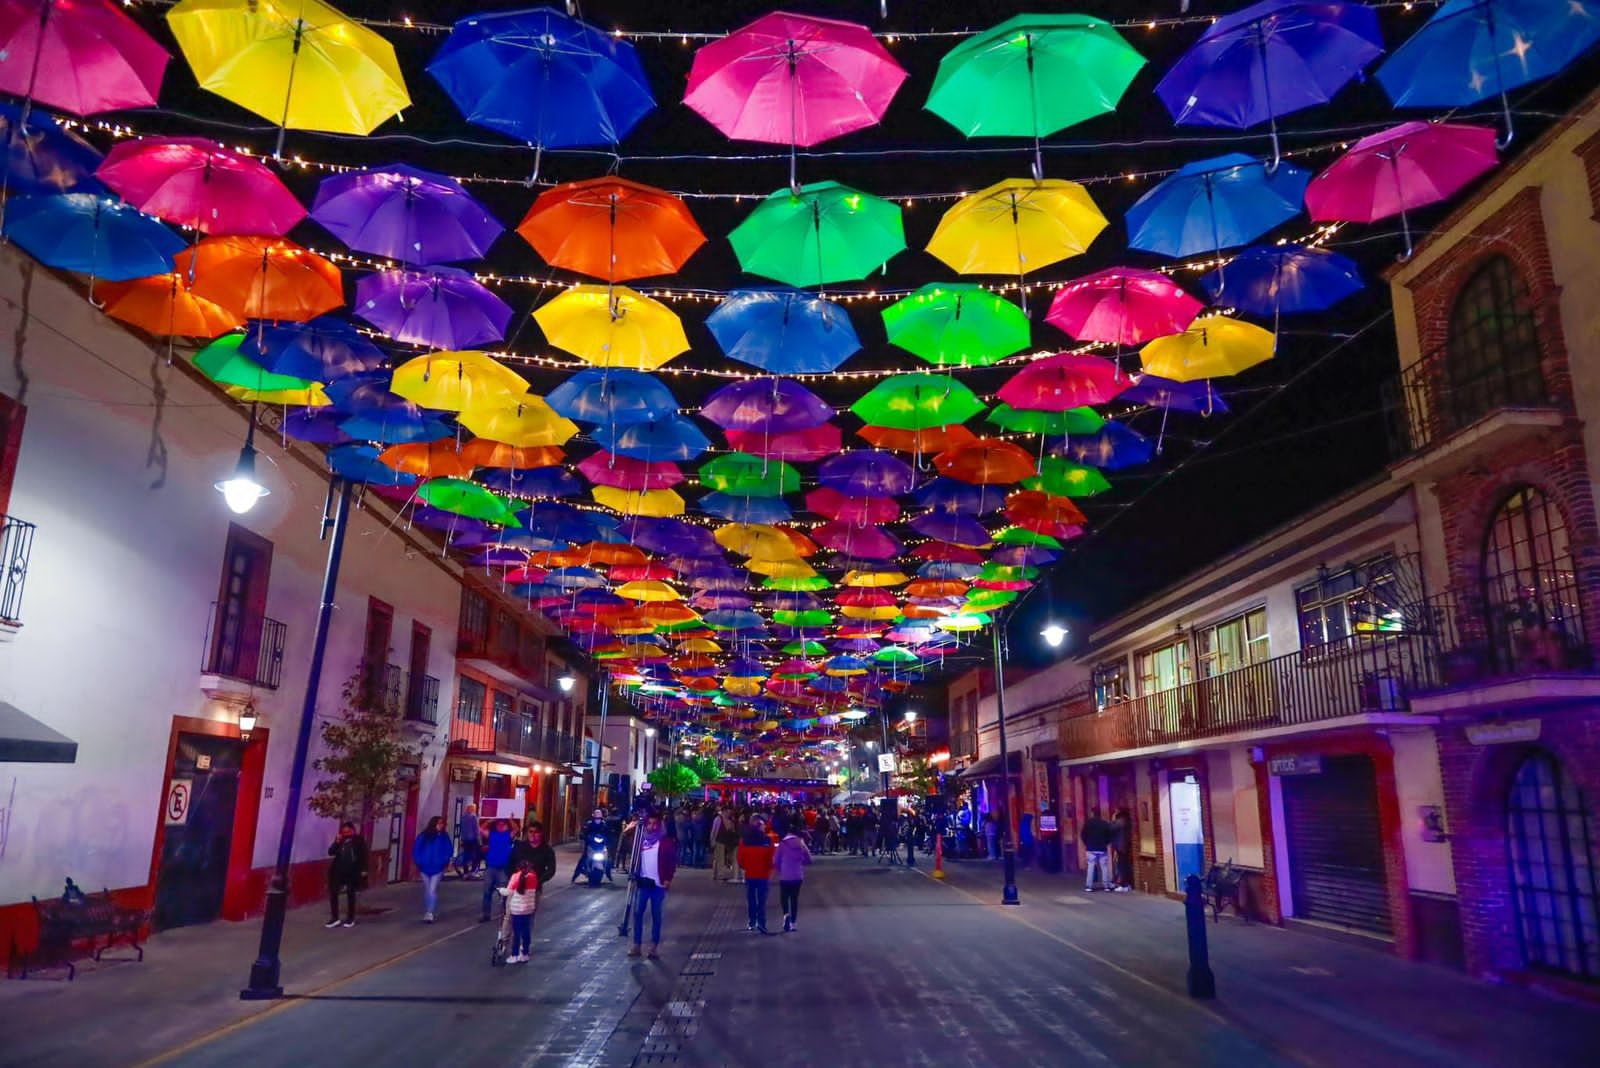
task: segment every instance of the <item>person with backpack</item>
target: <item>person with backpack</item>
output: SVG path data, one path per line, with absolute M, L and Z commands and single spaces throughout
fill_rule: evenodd
M 505 885 L 498 888 L 498 892 L 506 899 L 506 910 L 511 920 L 512 938 L 510 954 L 506 958 L 506 964 L 526 963 L 530 960 L 531 950 L 532 924 L 537 904 L 537 896 L 540 883 L 530 861 L 524 859 L 514 873 L 509 876 Z
M 766 935 L 766 908 L 769 891 L 769 883 L 773 868 L 775 849 L 765 830 L 761 817 L 755 816 L 751 820 L 737 852 L 738 864 L 743 872 L 746 884 L 748 921 L 747 930 Z
M 417 837 L 413 847 L 412 859 L 422 879 L 423 887 L 424 923 L 433 923 L 437 909 L 438 889 L 444 873 L 451 861 L 454 851 L 450 837 L 445 828 L 445 819 L 441 816 L 435 816 Z
M 775 849 L 774 864 L 780 888 L 780 905 L 784 914 L 783 932 L 788 933 L 796 929 L 799 896 L 806 867 L 812 863 L 813 857 L 804 839 L 792 826 Z

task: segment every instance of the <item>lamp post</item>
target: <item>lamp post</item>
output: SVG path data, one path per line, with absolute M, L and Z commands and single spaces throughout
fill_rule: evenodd
M 321 533 L 330 540 L 313 638 L 312 653 L 298 731 L 275 869 L 267 892 L 258 955 L 251 968 L 248 986 L 240 991 L 241 1000 L 266 1000 L 281 997 L 284 992 L 280 981 L 281 962 L 279 957 L 289 897 L 289 872 L 317 699 L 331 620 L 353 487 L 350 481 L 336 478 L 330 486 L 330 499 L 336 490 L 338 499 L 330 519 L 325 502 Z
M 1016 882 L 1015 859 L 1016 845 L 1012 829 L 1012 806 L 1004 697 L 1004 673 L 1002 655 L 1002 619 L 997 612 L 992 625 L 993 658 L 996 687 L 998 732 L 1004 822 L 1001 831 L 1003 836 L 1002 857 L 1004 883 L 1002 905 L 1019 905 L 1020 901 Z

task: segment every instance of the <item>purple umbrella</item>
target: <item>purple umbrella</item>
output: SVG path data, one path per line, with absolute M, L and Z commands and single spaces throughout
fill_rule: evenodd
M 779 591 L 768 595 L 763 600 L 764 605 L 772 610 L 799 611 L 817 610 L 825 607 L 824 602 L 812 593 L 800 591 Z
M 1214 391 L 1209 380 L 1178 382 L 1151 375 L 1143 375 L 1116 399 L 1123 401 L 1165 409 L 1199 413 L 1206 415 L 1227 413 L 1229 409 L 1221 396 Z
M 339 423 L 347 419 L 349 415 L 329 408 L 316 409 L 298 409 L 290 411 L 282 422 L 282 431 L 288 437 L 315 444 L 332 445 L 347 443 L 353 439 L 339 427 Z
M 442 267 L 424 271 L 396 269 L 370 275 L 357 282 L 355 313 L 396 340 L 443 350 L 459 350 L 503 339 L 513 310 L 466 271 Z
M 708 529 L 675 518 L 634 516 L 623 521 L 618 528 L 626 541 L 648 552 L 687 557 L 719 555 L 720 551 Z
M 474 565 L 487 567 L 501 565 L 509 565 L 514 566 L 524 564 L 528 557 L 523 551 L 511 548 L 488 548 L 473 555 L 470 562 Z
M 816 471 L 820 484 L 847 496 L 860 497 L 874 496 L 885 497 L 897 496 L 910 492 L 915 484 L 914 472 L 908 464 L 890 452 L 878 450 L 857 450 L 836 455 L 823 462 Z
M 746 589 L 749 584 L 748 574 L 742 572 L 734 574 L 700 574 L 692 575 L 685 580 L 686 584 L 695 590 L 734 592 Z
M 412 264 L 432 264 L 482 258 L 503 230 L 501 224 L 454 179 L 400 163 L 334 175 L 321 181 L 309 215 L 349 248 Z
M 752 607 L 752 599 L 746 594 L 734 591 L 701 590 L 689 599 L 689 605 L 699 611 L 710 611 L 720 609 L 748 609 Z
M 836 651 L 855 654 L 860 653 L 871 654 L 882 648 L 881 643 L 869 638 L 854 638 L 852 639 L 842 639 L 832 643 L 832 648 Z
M 1004 506 L 1006 488 L 997 485 L 971 484 L 939 476 L 920 487 L 914 492 L 913 499 L 917 505 L 945 513 L 979 516 L 997 511 Z
M 719 389 L 706 402 L 701 411 L 704 418 L 727 430 L 779 433 L 807 430 L 821 425 L 833 417 L 835 411 L 796 381 L 779 378 L 760 378 L 737 382 Z
M 1003 547 L 992 554 L 991 559 L 994 563 L 1009 566 L 1042 566 L 1051 564 L 1059 558 L 1060 553 L 1040 545 L 1016 545 Z
M 928 538 L 961 546 L 980 548 L 987 546 L 993 541 L 988 529 L 969 515 L 940 511 L 932 511 L 916 517 L 908 524 L 910 529 Z
M 837 522 L 828 522 L 814 529 L 810 536 L 818 544 L 868 560 L 878 561 L 896 556 L 903 550 L 900 542 L 892 535 L 879 527 L 863 526 L 853 526 Z

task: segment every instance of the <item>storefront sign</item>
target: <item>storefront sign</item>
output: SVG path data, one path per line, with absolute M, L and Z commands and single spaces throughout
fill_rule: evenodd
M 1039 820 L 1039 828 L 1042 833 L 1056 833 L 1058 829 L 1057 818 L 1054 814 L 1042 814 Z
M 1521 720 L 1492 723 L 1471 724 L 1465 727 L 1465 733 L 1470 743 L 1477 746 L 1535 741 L 1541 736 L 1542 720 L 1536 719 Z
M 450 770 L 450 777 L 452 782 L 475 782 L 477 777 L 477 769 L 469 765 L 453 764 Z
M 1321 755 L 1306 756 L 1302 755 L 1271 757 L 1268 763 L 1270 775 L 1283 776 L 1321 774 L 1323 768 Z
M 170 782 L 164 808 L 166 826 L 183 825 L 187 823 L 192 797 L 192 779 L 174 779 Z
M 878 769 L 880 773 L 892 773 L 896 771 L 896 758 L 894 754 L 890 753 L 880 753 L 877 758 Z

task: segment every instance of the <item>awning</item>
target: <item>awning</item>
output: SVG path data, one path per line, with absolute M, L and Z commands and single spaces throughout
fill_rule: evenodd
M 960 778 L 971 779 L 995 777 L 1001 775 L 1000 757 L 998 753 L 982 758 L 960 772 Z M 1013 774 L 1021 772 L 1021 752 L 1013 750 L 1008 753 L 1007 770 Z
M 77 743 L 28 715 L 9 703 L 0 702 L 0 763 L 76 763 Z

